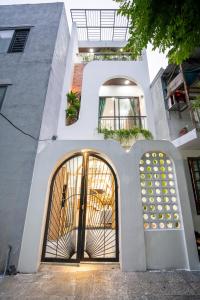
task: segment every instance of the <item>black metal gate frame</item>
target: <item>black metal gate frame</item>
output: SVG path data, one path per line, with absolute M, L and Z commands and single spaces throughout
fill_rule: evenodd
M 96 153 L 89 151 L 87 152 L 87 159 L 85 159 L 83 152 L 78 152 L 65 160 L 62 163 L 56 170 L 52 178 L 50 187 L 49 198 L 49 202 L 47 212 L 46 223 L 44 235 L 42 252 L 41 261 L 46 262 L 74 263 L 80 263 L 81 261 L 112 262 L 119 262 L 119 235 L 118 212 L 118 184 L 116 175 L 111 165 L 103 158 Z M 94 157 L 104 162 L 108 166 L 111 171 L 114 178 L 115 186 L 115 217 L 116 227 L 115 231 L 116 241 L 116 254 L 115 258 L 83 258 L 84 249 L 85 229 L 86 216 L 87 196 L 87 171 L 89 158 L 90 156 Z M 50 258 L 45 257 L 46 244 L 48 233 L 48 227 L 50 218 L 53 189 L 54 182 L 57 175 L 62 166 L 72 159 L 79 156 L 83 156 L 83 163 L 81 185 L 80 205 L 79 214 L 78 238 L 77 241 L 77 258 L 75 259 Z M 82 211 L 82 207 L 84 208 Z

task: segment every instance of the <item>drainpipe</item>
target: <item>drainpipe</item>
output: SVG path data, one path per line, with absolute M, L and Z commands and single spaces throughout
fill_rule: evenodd
M 196 123 L 193 110 L 191 104 L 188 91 L 187 85 L 184 74 L 182 64 L 180 64 L 180 71 L 182 75 L 184 87 L 186 99 L 186 103 L 187 103 L 190 115 L 190 116 L 192 123 L 193 127 L 196 128 Z

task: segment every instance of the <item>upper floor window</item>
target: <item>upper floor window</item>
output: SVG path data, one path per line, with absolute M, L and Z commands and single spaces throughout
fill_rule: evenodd
M 23 52 L 25 47 L 28 36 L 30 29 L 28 28 L 24 29 L 20 29 L 6 30 L 0 30 L 0 53 L 6 53 Z
M 7 87 L 6 85 L 0 85 L 0 110 L 1 110 L 5 96 L 6 91 Z
M 190 169 L 191 176 L 193 188 L 194 195 L 195 199 L 197 214 L 200 214 L 200 158 L 198 157 L 194 157 L 192 158 L 188 158 L 188 161 Z

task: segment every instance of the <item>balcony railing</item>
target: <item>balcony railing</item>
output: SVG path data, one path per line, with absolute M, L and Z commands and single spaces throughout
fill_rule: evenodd
M 132 129 L 136 127 L 143 129 L 147 128 L 146 127 L 146 116 L 124 116 L 126 117 L 121 116 L 117 116 L 113 117 L 109 116 L 102 116 L 104 117 L 99 117 L 99 131 L 102 129 L 118 130 L 121 129 Z
M 133 60 L 130 53 L 110 53 L 104 53 L 97 52 L 99 53 L 79 53 L 78 56 L 81 60 L 82 62 L 99 61 L 131 61 Z M 142 59 L 137 59 L 140 60 Z

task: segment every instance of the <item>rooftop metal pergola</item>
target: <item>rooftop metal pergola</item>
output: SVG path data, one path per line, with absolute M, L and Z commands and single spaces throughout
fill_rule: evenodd
M 93 41 L 124 41 L 128 40 L 129 36 L 129 31 L 128 33 L 129 25 L 129 20 L 124 16 L 117 14 L 118 10 L 114 9 L 71 9 L 72 22 L 75 22 L 77 27 L 79 40 L 86 41 L 84 40 Z

